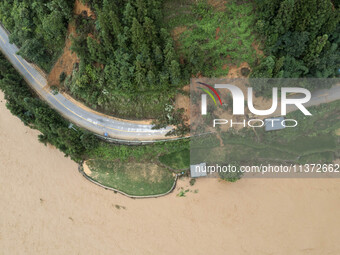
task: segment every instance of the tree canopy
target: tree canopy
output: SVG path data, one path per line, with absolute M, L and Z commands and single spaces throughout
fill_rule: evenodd
M 47 0 L 2 0 L 0 3 L 0 18 L 1 22 L 11 33 L 10 40 L 21 48 L 19 53 L 28 60 L 37 64 L 48 72 L 60 53 L 64 45 L 68 22 L 71 20 L 74 1 L 62 0 L 55 0 L 51 1 Z
M 325 0 L 305 0 L 301 1 L 293 0 L 256 0 L 258 20 L 256 25 L 259 33 L 264 36 L 265 52 L 268 56 L 258 66 L 253 73 L 253 77 L 258 77 L 269 78 L 273 77 L 282 78 L 298 78 L 302 77 L 325 78 L 335 77 L 339 75 L 340 61 L 340 18 L 339 5 L 337 1 Z
M 174 48 L 173 41 L 166 29 L 162 28 L 162 0 L 114 1 L 83 1 L 93 7 L 97 19 L 83 15 L 76 18 L 77 34 L 73 39 L 72 49 L 80 59 L 79 68 L 75 70 L 71 79 L 65 84 L 71 93 L 93 107 L 125 117 L 136 117 L 140 116 L 151 117 L 152 113 L 147 111 L 159 103 L 163 106 L 173 94 L 176 89 L 182 84 L 183 73 Z M 128 112 L 118 112 L 119 105 L 133 106 Z

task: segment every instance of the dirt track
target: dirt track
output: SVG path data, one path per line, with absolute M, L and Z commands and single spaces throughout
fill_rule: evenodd
M 215 179 L 205 180 L 198 180 L 194 186 L 188 188 L 200 190 L 197 194 L 189 192 L 185 198 L 176 197 L 177 191 L 167 197 L 147 200 L 133 200 L 102 189 L 86 181 L 77 171 L 77 165 L 50 146 L 46 147 L 37 141 L 37 132 L 26 127 L 6 109 L 2 94 L 0 94 L 0 192 L 0 255 L 29 254 L 186 254 L 228 254 L 232 255 L 255 254 L 306 254 L 310 255 L 331 254 L 339 254 L 340 246 L 339 240 L 340 228 L 340 180 L 291 180 L 287 179 L 267 180 L 244 179 L 235 184 L 228 184 Z M 180 186 L 188 186 L 188 180 L 178 182 Z

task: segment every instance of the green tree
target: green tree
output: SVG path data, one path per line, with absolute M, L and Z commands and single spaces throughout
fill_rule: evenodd
M 337 67 L 340 63 L 338 38 L 335 34 L 339 34 L 339 30 L 340 13 L 330 0 L 308 0 L 304 1 L 290 0 L 278 1 L 280 0 L 256 0 L 258 15 L 257 27 L 259 32 L 266 37 L 265 42 L 266 47 L 265 51 L 269 56 L 262 61 L 254 70 L 252 77 L 324 77 L 333 77 L 337 75 Z M 328 64 L 326 58 L 330 59 Z M 280 60 L 280 63 L 273 63 Z

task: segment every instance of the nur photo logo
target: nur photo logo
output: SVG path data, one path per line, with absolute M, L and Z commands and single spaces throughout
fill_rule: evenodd
M 309 102 L 311 98 L 311 94 L 310 91 L 304 88 L 290 87 L 281 88 L 281 115 L 285 116 L 287 113 L 287 105 L 295 105 L 304 115 L 308 116 L 312 115 L 306 108 L 303 104 Z M 220 97 L 218 93 L 215 89 L 228 89 L 231 93 L 233 100 L 233 115 L 245 115 L 245 97 L 242 90 L 235 85 L 227 84 L 215 84 L 215 88 L 201 82 L 197 82 L 205 86 L 206 86 L 213 91 L 218 98 L 222 107 L 222 102 Z M 274 113 L 278 106 L 278 88 L 276 87 L 272 88 L 272 105 L 270 109 L 266 110 L 261 110 L 255 109 L 253 102 L 253 88 L 249 86 L 247 97 L 248 95 L 247 102 L 248 108 L 250 112 L 256 115 L 263 116 L 269 115 Z M 207 94 L 213 99 L 215 105 L 217 105 L 216 101 L 212 94 L 208 91 L 206 89 L 200 88 L 203 91 L 207 93 L 201 95 L 201 102 L 202 116 L 207 114 Z M 305 96 L 302 98 L 289 98 L 286 96 L 292 93 L 296 94 L 299 93 Z
M 255 104 L 254 99 L 254 89 L 250 86 L 246 88 L 246 93 L 244 93 L 242 89 L 233 83 L 216 83 L 212 85 L 198 81 L 198 87 L 202 93 L 200 98 L 201 104 L 200 110 L 202 117 L 209 114 L 208 110 L 209 98 L 211 99 L 215 106 L 214 114 L 217 109 L 224 110 L 222 101 L 227 100 L 223 97 L 229 92 L 232 100 L 232 116 L 239 117 L 246 116 L 243 120 L 236 122 L 232 119 L 214 118 L 211 124 L 214 128 L 218 125 L 230 124 L 231 127 L 238 125 L 253 127 L 262 127 L 266 124 L 263 118 L 269 118 L 269 125 L 275 126 L 275 122 L 280 121 L 283 127 L 294 127 L 298 125 L 297 121 L 293 119 L 283 119 L 287 114 L 287 108 L 290 107 L 295 108 L 307 117 L 312 115 L 307 109 L 305 105 L 307 103 L 311 100 L 311 93 L 308 89 L 300 87 L 285 87 L 273 86 L 271 89 L 271 97 L 267 99 L 271 102 L 269 107 L 265 108 Z M 258 116 L 258 118 L 249 119 L 246 113 L 246 106 L 250 114 L 254 117 Z M 271 119 L 271 117 L 277 116 L 284 117 L 281 119 Z

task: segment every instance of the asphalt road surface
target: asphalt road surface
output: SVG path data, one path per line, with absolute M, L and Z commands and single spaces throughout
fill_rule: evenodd
M 173 128 L 169 127 L 157 130 L 153 130 L 151 125 L 146 125 L 135 123 L 130 121 L 118 120 L 106 117 L 91 111 L 87 111 L 69 100 L 59 93 L 54 95 L 44 87 L 47 85 L 47 81 L 43 75 L 34 67 L 20 56 L 16 55 L 18 48 L 13 44 L 10 45 L 8 35 L 4 28 L 0 25 L 0 48 L 7 58 L 25 79 L 34 90 L 52 107 L 71 122 L 81 127 L 100 135 L 107 133 L 110 137 L 124 140 L 135 141 L 151 141 L 165 139 L 170 139 L 164 135 Z
M 47 81 L 43 75 L 33 66 L 21 57 L 15 54 L 19 49 L 13 44 L 10 45 L 8 35 L 4 28 L 0 26 L 0 48 L 7 58 L 36 92 L 52 107 L 71 122 L 81 127 L 100 135 L 104 135 L 106 133 L 112 138 L 131 141 L 153 141 L 171 138 L 165 136 L 166 133 L 170 131 L 172 127 L 157 130 L 153 130 L 151 125 L 145 125 L 126 120 L 119 120 L 107 117 L 93 111 L 86 110 L 75 103 L 66 98 L 61 94 L 54 95 L 44 87 L 47 86 Z M 306 107 L 326 103 L 340 99 L 340 86 L 339 84 L 329 89 L 318 90 L 312 93 L 312 98 L 308 103 L 304 104 Z M 287 107 L 287 112 L 296 110 L 296 107 L 289 106 L 291 107 Z M 297 95 L 292 97 L 298 97 Z
M 311 93 L 311 100 L 308 102 L 303 104 L 306 108 L 317 105 L 325 103 L 329 103 L 340 99 L 340 79 L 334 79 L 334 81 L 337 84 L 328 89 L 323 89 L 317 90 Z M 294 105 L 287 105 L 287 113 L 292 112 L 298 110 L 298 108 Z M 273 116 L 281 116 L 281 104 L 279 103 L 278 107 L 274 114 L 271 115 Z M 291 99 L 294 98 L 303 98 L 306 96 L 304 95 L 300 94 L 296 94 L 288 97 Z

